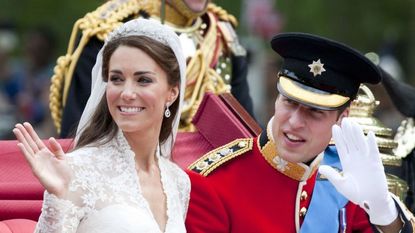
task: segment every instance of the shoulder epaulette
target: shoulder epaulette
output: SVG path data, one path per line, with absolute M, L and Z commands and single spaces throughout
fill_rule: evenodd
M 225 145 L 211 151 L 206 154 L 190 165 L 188 168 L 204 176 L 206 176 L 221 165 L 230 160 L 248 151 L 252 150 L 253 142 L 253 138 L 244 138 L 242 139 L 237 139 Z
M 94 11 L 86 14 L 83 18 L 79 19 L 76 24 L 79 24 L 79 29 L 83 31 L 83 33 L 87 32 L 89 36 L 97 36 L 100 40 L 104 40 L 108 34 L 121 24 L 122 24 L 124 20 L 133 15 L 137 15 L 139 11 L 143 10 L 145 11 L 149 10 L 152 6 L 144 1 L 130 0 L 111 0 L 99 7 Z
M 215 15 L 218 19 L 217 24 L 220 31 L 228 49 L 231 52 L 236 56 L 246 56 L 246 51 L 239 42 L 239 40 L 235 29 L 238 23 L 235 17 L 222 8 L 212 3 L 210 3 L 207 8 L 207 12 Z
M 218 16 L 219 20 L 226 21 L 231 23 L 233 27 L 237 27 L 238 23 L 237 19 L 231 14 L 229 13 L 224 9 L 223 8 L 212 3 L 209 3 L 208 6 L 207 11 L 210 12 L 211 12 Z

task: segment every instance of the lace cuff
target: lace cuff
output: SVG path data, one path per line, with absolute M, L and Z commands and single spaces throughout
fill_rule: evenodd
M 73 202 L 69 200 L 61 199 L 52 194 L 50 194 L 45 190 L 44 196 L 44 200 L 42 208 L 42 213 L 39 219 L 38 223 L 36 227 L 35 233 L 70 233 L 75 232 L 79 224 L 80 220 L 84 216 L 83 209 L 73 204 Z

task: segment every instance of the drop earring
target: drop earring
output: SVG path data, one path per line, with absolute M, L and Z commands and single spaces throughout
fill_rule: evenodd
M 169 102 L 168 104 L 167 102 L 166 107 L 164 114 L 165 117 L 168 118 L 171 116 L 171 113 L 169 109 Z

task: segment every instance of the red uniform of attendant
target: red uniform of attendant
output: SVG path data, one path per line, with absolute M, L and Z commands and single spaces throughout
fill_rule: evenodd
M 322 155 L 318 156 L 310 166 L 289 164 L 290 168 L 283 172 L 278 170 L 266 158 L 276 153 L 271 144 L 260 147 L 259 138 L 252 139 L 239 139 L 206 155 L 195 163 L 190 168 L 205 176 L 200 175 L 193 172 L 189 172 L 192 184 L 190 203 L 186 222 L 188 233 L 241 232 L 253 233 L 262 232 L 297 232 L 307 214 L 307 209 L 313 194 L 313 190 L 317 174 L 316 170 Z M 346 206 L 346 232 L 373 232 L 365 211 L 359 207 L 349 202 Z

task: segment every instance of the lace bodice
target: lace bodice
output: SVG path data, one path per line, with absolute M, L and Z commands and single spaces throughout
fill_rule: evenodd
M 60 199 L 45 191 L 42 212 L 35 232 L 47 233 L 68 232 L 88 233 L 93 232 L 107 233 L 142 232 L 161 233 L 160 229 L 141 190 L 135 166 L 134 155 L 122 133 L 119 133 L 116 138 L 103 146 L 82 148 L 67 154 L 66 158 L 73 172 L 73 178 L 70 184 L 68 198 Z M 159 156 L 158 163 L 161 174 L 162 185 L 167 199 L 167 220 L 165 233 L 181 233 L 186 232 L 184 222 L 188 205 L 190 188 L 190 181 L 184 171 L 166 158 Z

